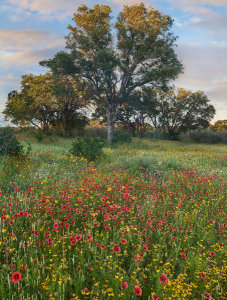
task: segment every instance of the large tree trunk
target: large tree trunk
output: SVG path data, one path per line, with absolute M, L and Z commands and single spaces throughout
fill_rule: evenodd
M 63 137 L 66 137 L 67 135 L 67 126 L 66 121 L 67 123 L 67 118 L 66 113 L 63 113 L 62 118 L 62 123 L 61 121 L 62 125 L 62 131 Z
M 112 112 L 111 110 L 107 112 L 107 140 L 108 144 L 112 144 L 113 143 L 114 133 L 114 128 L 115 120 L 113 110 Z

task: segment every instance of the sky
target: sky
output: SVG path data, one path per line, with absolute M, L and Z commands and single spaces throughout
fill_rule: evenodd
M 106 1 L 82 0 L 0 0 L 0 125 L 3 119 L 1 112 L 4 109 L 8 93 L 12 90 L 20 90 L 21 75 L 32 73 L 37 74 L 43 74 L 48 71 L 37 63 L 44 59 L 51 58 L 59 51 L 64 50 L 65 44 L 65 37 L 69 32 L 67 28 L 69 24 L 73 25 L 72 16 L 80 5 L 85 4 L 91 8 L 97 3 L 110 5 L 112 9 L 112 15 L 116 17 L 125 5 L 135 4 L 142 1 L 126 0 L 110 0 Z M 184 71 L 174 83 L 176 87 L 180 87 L 194 91 L 199 90 L 204 91 L 216 109 L 216 115 L 212 121 L 227 119 L 227 0 L 145 0 L 144 3 L 153 7 L 174 19 L 174 24 L 171 31 L 178 36 L 175 50 L 184 67 Z

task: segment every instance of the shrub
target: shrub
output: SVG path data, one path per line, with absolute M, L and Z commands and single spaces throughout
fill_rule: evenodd
M 114 134 L 114 143 L 128 143 L 132 141 L 132 137 L 130 133 L 122 131 L 116 131 Z
M 203 129 L 198 129 L 194 130 L 191 130 L 187 132 L 179 134 L 180 141 L 181 140 L 185 142 L 205 143 L 215 144 L 224 142 L 223 140 L 224 134 L 223 136 L 219 133 L 213 130 Z
M 105 144 L 104 140 L 99 138 L 94 138 L 86 137 L 82 138 L 78 137 L 74 143 L 72 145 L 72 149 L 71 147 L 70 151 L 73 155 L 86 157 L 85 158 L 89 161 L 93 161 L 99 158 L 103 155 L 103 148 Z
M 10 128 L 6 127 L 4 128 L 0 128 L 0 155 L 6 155 L 4 154 L 13 155 L 18 155 L 22 153 L 23 149 L 23 147 L 16 138 L 13 133 L 13 130 Z
M 88 137 L 99 137 L 105 139 L 107 134 L 106 132 L 106 128 L 102 127 L 89 127 L 85 128 L 85 130 L 84 135 Z
M 42 142 L 44 138 L 44 134 L 43 134 L 42 130 L 39 129 L 35 131 L 34 136 L 39 143 L 41 143 Z

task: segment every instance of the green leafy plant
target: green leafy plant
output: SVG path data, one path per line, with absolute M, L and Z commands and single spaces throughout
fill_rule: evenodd
M 102 140 L 104 139 L 96 138 L 92 138 L 88 137 L 82 138 L 78 137 L 74 143 L 73 142 L 72 147 L 70 150 L 71 153 L 76 156 L 80 156 L 84 157 L 89 161 L 93 161 L 99 158 L 103 155 L 103 148 L 105 144 L 106 143 Z
M 13 133 L 13 130 L 10 128 L 6 127 L 4 128 L 0 128 L 0 155 L 7 155 L 5 154 L 12 155 L 18 155 L 22 154 L 23 148 L 23 147 L 16 138 Z
M 131 134 L 123 131 L 116 131 L 114 138 L 114 143 L 128 143 L 132 141 L 132 137 Z
M 35 130 L 34 136 L 39 143 L 43 141 L 44 137 L 44 136 L 43 132 L 39 129 L 36 131 Z
M 198 129 L 194 130 L 189 130 L 188 132 L 182 133 L 179 136 L 180 140 L 181 140 L 185 142 L 204 143 L 216 144 L 219 143 L 225 142 L 224 139 L 224 134 L 222 138 L 222 134 L 213 130 L 203 129 Z

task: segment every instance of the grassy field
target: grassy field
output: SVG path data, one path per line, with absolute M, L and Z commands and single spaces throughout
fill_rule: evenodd
M 225 189 L 227 165 L 226 154 L 227 147 L 223 145 L 190 145 L 179 142 L 155 141 L 144 139 L 134 139 L 131 143 L 104 148 L 104 155 L 98 162 L 88 163 L 84 158 L 68 155 L 73 140 L 60 138 L 40 143 L 19 136 L 26 149 L 29 141 L 32 149 L 27 156 L 19 158 L 2 157 L 0 166 L 1 250 L 0 254 L 1 262 L 0 299 L 175 299 L 226 299 L 227 295 L 225 242 L 226 238 Z

